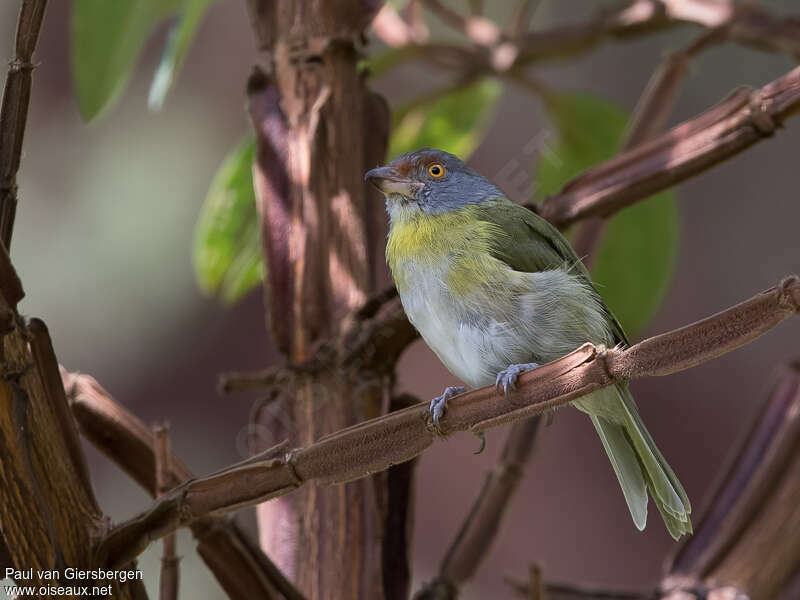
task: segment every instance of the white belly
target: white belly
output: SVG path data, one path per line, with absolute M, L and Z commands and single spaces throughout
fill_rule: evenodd
M 412 285 L 400 295 L 406 314 L 428 345 L 451 372 L 462 381 L 475 388 L 495 383 L 496 374 L 510 364 L 530 361 L 530 351 L 520 345 L 517 335 L 507 323 L 500 322 L 485 312 L 476 310 L 466 302 L 456 301 L 447 291 L 437 273 L 414 273 Z
M 512 364 L 533 362 L 545 363 L 564 355 L 588 341 L 608 344 L 614 342 L 598 301 L 580 280 L 565 270 L 557 270 L 534 273 L 514 273 L 515 281 L 514 290 L 483 291 L 468 298 L 455 299 L 444 286 L 442 273 L 430 268 L 412 268 L 404 270 L 405 289 L 400 289 L 400 296 L 407 315 L 429 346 L 454 375 L 470 386 L 477 387 L 494 384 L 497 373 Z

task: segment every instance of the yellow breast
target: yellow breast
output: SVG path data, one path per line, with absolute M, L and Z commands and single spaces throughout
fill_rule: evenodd
M 465 294 L 497 278 L 503 263 L 494 258 L 492 250 L 508 234 L 494 223 L 481 220 L 473 207 L 466 207 L 460 210 L 436 215 L 417 212 L 412 216 L 392 223 L 386 250 L 387 259 L 400 292 L 414 284 L 413 279 L 416 274 L 423 275 L 431 270 L 440 271 L 439 276 L 453 294 Z

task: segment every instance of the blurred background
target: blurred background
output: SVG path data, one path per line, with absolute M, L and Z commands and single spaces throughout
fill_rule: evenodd
M 193 278 L 191 250 L 194 226 L 214 171 L 248 130 L 242 88 L 256 56 L 244 2 L 215 1 L 200 27 L 179 80 L 160 113 L 147 110 L 147 91 L 168 30 L 161 26 L 150 39 L 120 102 L 90 126 L 82 122 L 69 75 L 69 2 L 51 2 L 43 25 L 20 178 L 20 202 L 11 252 L 27 293 L 20 310 L 46 320 L 63 366 L 95 376 L 113 396 L 147 422 L 170 420 L 174 450 L 199 475 L 241 459 L 250 397 L 219 397 L 214 389 L 219 371 L 262 368 L 279 360 L 265 332 L 260 291 L 229 309 L 201 294 Z M 675 546 L 655 513 L 644 534 L 634 529 L 613 472 L 588 419 L 573 409 L 564 409 L 541 434 L 537 450 L 489 557 L 463 598 L 512 597 L 503 575 L 524 576 L 531 561 L 539 563 L 548 579 L 626 587 L 646 586 L 658 579 L 663 560 Z M 680 241 L 676 272 L 662 308 L 640 337 L 678 327 L 744 299 L 800 269 L 800 205 L 796 183 L 800 122 L 790 122 L 786 130 L 679 189 Z M 698 516 L 707 491 L 764 399 L 775 366 L 800 356 L 800 320 L 791 320 L 745 348 L 700 367 L 671 376 L 634 382 L 633 390 L 648 428 L 689 492 Z M 436 444 L 423 455 L 418 470 L 414 553 L 414 588 L 432 576 L 500 450 L 505 431 L 490 431 L 485 453 L 475 456 L 477 441 L 466 434 Z M 632 42 L 604 44 L 580 60 L 546 64 L 534 74 L 555 89 L 590 90 L 631 110 L 663 53 L 683 47 L 697 32 L 687 26 Z M 684 86 L 671 122 L 683 121 L 715 103 L 740 84 L 760 86 L 792 69 L 791 59 L 727 44 L 700 56 Z M 495 176 L 536 134 L 550 127 L 533 97 L 507 87 L 484 140 L 470 162 L 486 176 Z M 88 445 L 94 485 L 104 511 L 117 521 L 148 505 L 147 495 Z M 399 367 L 399 388 L 427 400 L 455 381 L 421 341 L 406 353 Z M 372 83 L 395 106 L 440 83 L 441 73 L 417 65 L 396 70 Z M 188 534 L 180 534 L 182 596 L 199 600 L 224 598 L 222 591 L 196 556 Z M 562 3 L 544 0 L 533 17 L 536 29 L 591 16 L 599 3 L 585 0 Z M 18 2 L 0 3 L 0 45 L 10 59 Z M 140 560 L 151 593 L 155 591 L 161 548 L 152 547 Z M 764 2 L 781 14 L 797 9 L 794 1 Z M 254 529 L 253 510 L 244 510 L 238 517 Z

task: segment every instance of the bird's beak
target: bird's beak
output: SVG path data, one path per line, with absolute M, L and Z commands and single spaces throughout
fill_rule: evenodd
M 384 166 L 369 170 L 365 175 L 365 180 L 371 183 L 383 193 L 387 195 L 396 194 L 409 198 L 414 198 L 421 185 L 420 183 L 401 177 L 394 167 Z

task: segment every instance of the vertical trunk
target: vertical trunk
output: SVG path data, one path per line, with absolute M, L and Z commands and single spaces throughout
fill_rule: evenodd
M 322 0 L 255 0 L 250 3 L 252 22 L 267 63 L 251 77 L 248 91 L 258 150 L 254 173 L 268 274 L 265 286 L 268 309 L 267 320 L 276 342 L 292 364 L 306 363 L 313 357 L 315 341 L 337 333 L 344 314 L 362 303 L 375 284 L 375 243 L 383 237 L 374 228 L 381 206 L 364 188 L 363 169 L 383 159 L 388 128 L 388 113 L 384 101 L 367 89 L 357 67 L 357 42 L 372 13 L 364 0 L 350 0 L 333 3 Z M 385 497 L 385 478 L 375 478 L 333 487 L 307 486 L 290 497 L 260 507 L 259 522 L 263 546 L 311 598 L 382 598 L 381 547 L 383 523 L 379 499 Z M 269 425 L 279 438 L 284 430 L 292 444 L 307 445 L 325 435 L 380 412 L 386 379 L 344 369 L 331 368 L 298 376 L 289 398 L 281 405 L 282 420 L 275 417 Z

